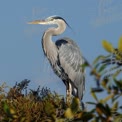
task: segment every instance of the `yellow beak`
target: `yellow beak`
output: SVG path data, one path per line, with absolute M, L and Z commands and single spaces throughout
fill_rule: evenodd
M 44 24 L 42 25 L 47 24 L 48 24 L 48 21 L 42 20 L 35 20 L 27 23 L 30 24 Z

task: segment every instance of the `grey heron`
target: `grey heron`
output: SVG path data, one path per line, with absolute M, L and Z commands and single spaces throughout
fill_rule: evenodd
M 84 60 L 83 56 L 82 56 L 79 48 L 76 44 L 72 39 L 66 37 L 59 39 L 56 42 L 52 41 L 52 37 L 55 36 L 62 34 L 65 30 L 67 25 L 68 26 L 69 26 L 65 20 L 61 17 L 57 16 L 53 16 L 49 17 L 44 20 L 37 20 L 29 22 L 28 24 L 32 24 L 51 25 L 57 25 L 57 27 L 52 27 L 46 30 L 43 35 L 42 40 L 42 47 L 45 55 L 48 59 L 55 74 L 59 76 L 62 80 L 66 86 L 66 100 L 67 102 L 71 100 L 71 95 L 75 96 L 76 97 L 80 99 L 78 100 L 82 100 L 85 87 L 85 75 L 84 70 L 81 66 L 83 63 L 84 65 Z

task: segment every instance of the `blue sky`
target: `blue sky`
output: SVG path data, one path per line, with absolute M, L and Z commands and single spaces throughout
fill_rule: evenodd
M 38 85 L 44 86 L 51 87 L 51 89 L 57 91 L 62 94 L 65 94 L 65 86 L 58 77 L 54 75 L 52 71 L 48 62 L 44 56 L 41 45 L 41 40 L 44 30 L 48 28 L 47 26 L 35 25 L 28 25 L 27 22 L 37 19 L 43 19 L 50 16 L 54 15 L 58 15 L 64 18 L 69 24 L 72 28 L 72 30 L 68 28 L 67 29 L 64 34 L 63 34 L 58 37 L 52 39 L 56 40 L 58 38 L 65 36 L 69 37 L 76 41 L 82 52 L 82 53 L 91 64 L 94 58 L 100 54 L 107 54 L 103 49 L 101 45 L 101 40 L 105 39 L 112 43 L 113 45 L 117 46 L 118 39 L 122 34 L 121 27 L 122 29 L 122 1 L 120 0 L 117 1 L 113 0 L 79 0 L 75 1 L 63 0 L 58 1 L 56 0 L 40 0 L 32 1 L 28 0 L 24 1 L 19 1 L 13 0 L 11 1 L 1 1 L 0 8 L 0 33 L 1 31 L 0 38 L 0 84 L 5 82 L 9 85 L 13 85 L 16 81 L 20 81 L 24 79 L 28 79 L 31 80 L 31 84 L 30 84 L 32 88 L 37 88 Z M 90 87 L 94 85 L 93 82 L 93 78 L 89 76 L 89 71 L 86 71 L 86 92 L 84 98 L 86 102 L 88 100 L 89 96 Z

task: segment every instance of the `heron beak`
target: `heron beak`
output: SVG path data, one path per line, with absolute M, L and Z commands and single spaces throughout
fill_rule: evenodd
M 45 25 L 43 24 L 47 24 L 49 23 L 45 20 L 35 20 L 27 23 L 30 24 L 40 24 Z

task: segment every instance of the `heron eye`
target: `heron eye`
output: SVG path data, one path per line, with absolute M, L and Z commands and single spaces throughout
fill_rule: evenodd
M 53 21 L 55 19 L 51 17 L 50 17 L 46 19 L 49 21 Z

